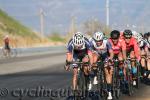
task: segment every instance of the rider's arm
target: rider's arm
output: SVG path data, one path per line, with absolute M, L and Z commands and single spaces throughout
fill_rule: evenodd
M 136 40 L 133 41 L 134 46 L 134 50 L 136 58 L 136 59 L 140 60 L 140 47 L 139 49 L 138 44 Z
M 122 52 L 124 60 L 126 60 L 127 56 L 126 55 L 126 45 L 125 41 L 122 40 L 121 42 L 122 48 L 121 47 L 122 51 Z
M 93 63 L 93 56 L 92 52 L 93 48 L 92 49 L 93 44 L 92 46 L 92 41 L 88 41 L 87 40 L 86 45 L 88 49 L 88 54 L 91 66 Z
M 93 60 L 92 51 L 90 50 L 88 50 L 88 54 L 90 61 L 91 66 L 93 64 Z
M 73 58 L 73 50 L 72 41 L 70 40 L 67 46 L 66 61 L 67 62 L 71 62 Z
M 150 55 L 149 54 L 148 46 L 146 45 L 145 45 L 144 49 L 146 53 L 146 56 Z
M 108 41 L 106 45 L 109 53 L 110 55 L 110 59 L 113 59 L 114 55 L 114 54 L 111 43 Z

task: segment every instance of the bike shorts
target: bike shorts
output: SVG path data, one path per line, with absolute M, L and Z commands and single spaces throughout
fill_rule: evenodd
M 6 44 L 5 47 L 6 50 L 10 50 L 10 48 L 8 44 Z
M 73 56 L 73 62 L 82 62 L 82 61 L 86 56 L 88 60 L 88 54 L 81 55 L 75 54 Z M 79 67 L 73 64 L 72 67 L 74 67 L 72 68 Z
M 109 55 L 107 54 L 109 53 L 100 53 L 95 51 L 94 53 L 96 53 L 96 55 L 100 58 L 98 59 L 104 61 L 108 60 Z

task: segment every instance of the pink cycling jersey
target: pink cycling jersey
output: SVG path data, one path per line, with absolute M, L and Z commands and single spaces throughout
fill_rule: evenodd
M 124 40 L 120 39 L 119 39 L 117 44 L 115 46 L 111 38 L 109 40 L 110 44 L 111 43 L 114 54 L 119 54 L 122 50 L 126 50 L 126 46 Z
M 134 52 L 137 59 L 140 59 L 140 47 L 139 49 L 138 44 L 135 38 L 131 37 L 130 42 L 128 43 L 125 42 L 126 48 L 127 52 L 129 52 L 133 49 Z M 124 40 L 125 41 L 125 37 Z

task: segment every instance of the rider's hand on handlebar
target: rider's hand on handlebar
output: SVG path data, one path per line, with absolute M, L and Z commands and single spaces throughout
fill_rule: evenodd
M 89 65 L 88 68 L 89 71 L 93 70 L 92 69 L 92 65 Z
M 66 71 L 69 71 L 70 70 L 70 66 L 71 62 L 68 62 L 66 59 L 66 63 L 64 67 Z
M 69 65 L 65 65 L 64 67 L 66 71 L 70 71 L 70 66 Z

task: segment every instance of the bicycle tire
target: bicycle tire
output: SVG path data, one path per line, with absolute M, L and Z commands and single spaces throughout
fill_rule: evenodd
M 11 54 L 9 55 L 13 58 L 17 56 L 17 50 L 15 49 L 11 49 Z

